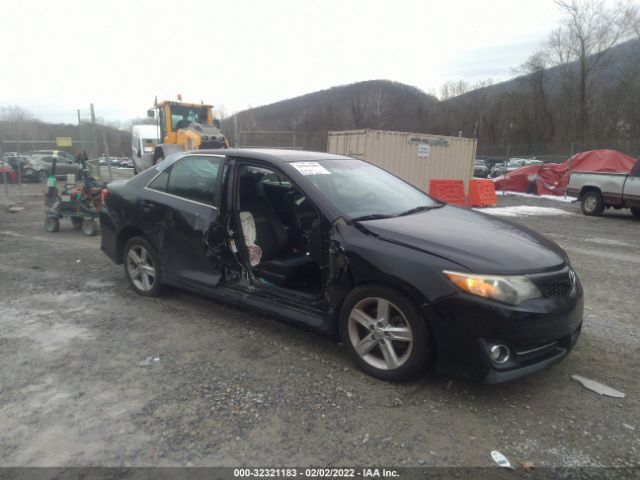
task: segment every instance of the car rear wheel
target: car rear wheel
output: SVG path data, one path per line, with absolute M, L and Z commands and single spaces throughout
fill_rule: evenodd
M 631 207 L 630 210 L 633 216 L 638 217 L 640 217 L 640 207 Z
M 144 296 L 159 296 L 161 293 L 161 283 L 158 258 L 151 246 L 143 237 L 134 237 L 126 243 L 124 250 L 124 269 L 130 284 L 137 293 Z
M 582 196 L 581 205 L 581 209 L 584 215 L 591 216 L 596 216 L 601 215 L 604 210 L 604 201 L 600 192 L 596 191 L 589 191 Z
M 382 286 L 372 285 L 355 288 L 345 301 L 340 311 L 339 328 L 343 343 L 361 369 L 374 377 L 391 381 L 401 381 L 414 378 L 425 370 L 429 362 L 429 335 L 427 326 L 420 312 L 408 298 L 393 289 Z
M 42 170 L 37 173 L 37 175 L 38 181 L 41 183 L 46 183 L 49 177 L 49 173 L 44 170 Z

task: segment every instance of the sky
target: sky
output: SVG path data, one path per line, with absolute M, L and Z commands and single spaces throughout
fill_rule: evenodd
M 0 45 L 4 45 L 0 75 L 0 106 L 19 105 L 44 121 L 77 123 L 77 108 L 85 117 L 92 102 L 98 117 L 110 121 L 124 121 L 145 115 L 155 99 L 175 99 L 179 93 L 185 101 L 212 103 L 227 114 L 338 85 L 373 79 L 387 79 L 409 84 L 435 95 L 446 81 L 462 79 L 471 83 L 484 79 L 505 80 L 513 76 L 512 68 L 517 67 L 539 48 L 560 20 L 560 12 L 553 0 L 479 0 L 309 1 L 304 0 L 154 1 L 23 0 L 5 5 L 5 16 L 11 20 L 0 27 Z

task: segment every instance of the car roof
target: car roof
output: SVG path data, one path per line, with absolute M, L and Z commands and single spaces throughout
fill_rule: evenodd
M 356 160 L 352 157 L 322 152 L 288 149 L 252 148 L 229 148 L 231 149 L 201 150 L 191 151 L 187 153 L 198 153 L 221 154 L 231 156 L 257 159 L 275 162 L 281 161 L 286 162 L 312 161 L 331 160 Z

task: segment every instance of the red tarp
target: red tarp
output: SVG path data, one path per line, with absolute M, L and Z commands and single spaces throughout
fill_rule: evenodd
M 613 172 L 630 173 L 637 160 L 614 150 L 594 150 L 577 154 L 561 164 L 550 163 L 542 165 L 533 165 L 520 168 L 507 173 L 506 190 L 519 192 L 543 194 L 564 195 L 564 191 L 572 171 L 595 172 Z M 494 179 L 495 190 L 505 190 L 505 180 L 504 175 Z

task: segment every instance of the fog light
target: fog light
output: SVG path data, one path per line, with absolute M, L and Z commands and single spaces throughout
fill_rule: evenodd
M 505 363 L 509 359 L 510 355 L 510 351 L 508 347 L 504 345 L 493 345 L 490 347 L 489 354 L 490 358 L 494 363 L 501 364 Z

